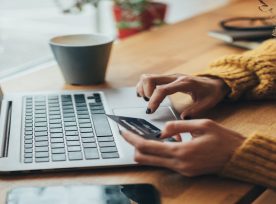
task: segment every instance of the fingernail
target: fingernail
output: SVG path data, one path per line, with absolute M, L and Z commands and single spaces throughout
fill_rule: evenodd
M 137 97 L 141 97 L 139 93 L 137 91 Z
M 193 118 L 190 116 L 186 116 L 185 115 L 184 120 L 191 120 Z
M 146 113 L 146 114 L 150 114 L 152 112 L 150 108 L 147 108 Z
M 149 98 L 147 97 L 143 97 L 145 101 L 149 101 Z

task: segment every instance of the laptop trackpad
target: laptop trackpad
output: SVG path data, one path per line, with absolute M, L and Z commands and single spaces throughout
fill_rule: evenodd
M 164 124 L 168 121 L 176 120 L 177 119 L 176 117 L 170 108 L 171 107 L 166 106 L 164 107 L 159 107 L 155 113 L 151 114 L 146 114 L 145 111 L 146 111 L 145 107 L 137 108 L 119 108 L 113 109 L 113 113 L 118 116 L 132 117 L 137 118 L 142 118 L 146 120 L 151 123 L 157 127 L 162 130 L 164 126 Z M 185 141 L 190 141 L 192 137 L 191 137 L 190 133 L 182 133 L 181 135 L 183 143 Z

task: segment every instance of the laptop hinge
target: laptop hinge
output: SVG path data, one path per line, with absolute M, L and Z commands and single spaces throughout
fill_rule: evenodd
M 2 146 L 1 157 L 7 157 L 8 155 L 9 140 L 10 136 L 11 119 L 12 113 L 12 101 L 8 101 L 7 105 L 7 109 L 5 117 L 5 123 L 3 133 L 4 135 L 2 143 L 3 144 Z

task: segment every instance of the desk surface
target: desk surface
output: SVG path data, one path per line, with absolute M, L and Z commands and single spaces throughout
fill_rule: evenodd
M 38 91 L 45 90 L 107 88 L 113 87 L 134 86 L 142 73 L 158 73 L 162 74 L 177 73 L 191 73 L 204 69 L 209 62 L 223 55 L 243 52 L 237 48 L 233 48 L 208 37 L 206 33 L 211 29 L 217 28 L 217 22 L 221 19 L 233 16 L 253 16 L 259 14 L 257 1 L 247 0 L 241 0 L 216 10 L 173 25 L 169 25 L 140 34 L 115 44 L 107 74 L 107 83 L 100 86 L 86 87 L 64 85 L 64 81 L 57 67 L 52 67 L 29 74 L 2 84 L 4 91 Z M 124 183 L 151 183 L 157 187 L 161 193 L 163 203 L 233 203 L 243 199 L 254 199 L 254 195 L 259 195 L 261 191 L 256 186 L 246 183 L 214 176 L 206 176 L 194 178 L 187 178 L 165 169 L 149 167 L 134 167 L 130 168 L 107 169 L 59 173 L 49 173 L 29 175 L 0 176 L 0 202 L 4 203 L 6 192 L 13 187 L 29 185 L 45 185 L 87 183 L 111 184 Z M 245 134 L 250 134 L 254 130 L 262 130 L 272 133 L 276 131 L 276 107 L 271 103 L 240 103 L 233 104 L 223 104 L 218 107 L 215 112 L 211 111 L 204 116 L 214 119 L 228 127 Z M 173 99 L 175 106 L 180 109 L 185 96 L 176 95 Z M 273 197 L 271 192 L 266 192 L 265 197 L 261 201 L 272 202 Z

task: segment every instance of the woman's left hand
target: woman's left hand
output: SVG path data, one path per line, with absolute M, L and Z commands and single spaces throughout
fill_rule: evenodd
M 236 149 L 241 145 L 244 140 L 244 137 L 238 133 L 223 127 L 211 120 L 205 119 L 200 120 L 180 121 L 172 121 L 167 123 L 162 133 L 161 138 L 166 138 L 178 135 L 183 132 L 190 132 L 194 138 L 188 142 L 161 142 L 150 140 L 146 140 L 139 136 L 127 131 L 122 132 L 122 136 L 131 144 L 135 147 L 135 161 L 141 164 L 165 167 L 176 171 L 185 176 L 194 176 L 213 173 L 218 173 L 222 170 L 224 166 L 229 160 Z

